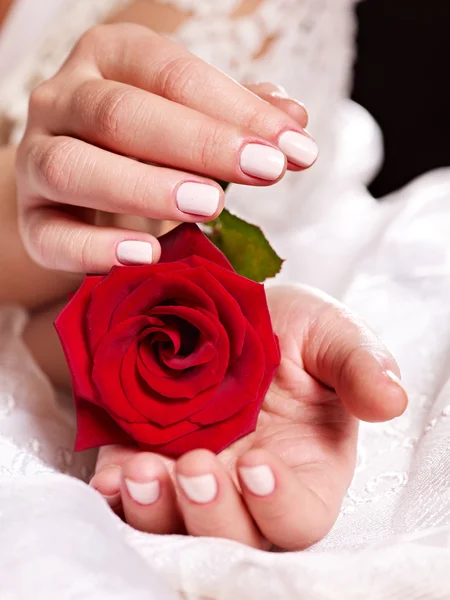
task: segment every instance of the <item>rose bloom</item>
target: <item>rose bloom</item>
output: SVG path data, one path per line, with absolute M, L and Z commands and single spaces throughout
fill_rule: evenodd
M 236 440 L 254 430 L 262 403 L 280 360 L 278 341 L 273 331 L 263 286 L 236 274 L 225 257 L 194 224 L 183 224 L 160 239 L 162 249 L 161 260 L 157 265 L 114 267 L 107 276 L 87 276 L 79 289 L 59 316 L 55 324 L 71 371 L 77 419 L 76 451 L 114 443 L 137 444 L 140 448 L 175 457 L 194 448 L 207 448 L 217 453 Z

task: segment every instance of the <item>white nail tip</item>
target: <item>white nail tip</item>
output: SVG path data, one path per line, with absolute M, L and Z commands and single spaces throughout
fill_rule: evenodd
M 285 157 L 283 153 L 278 150 L 271 147 L 259 144 L 250 143 L 245 146 L 242 151 L 240 157 L 240 166 L 242 171 L 251 176 L 267 180 L 275 180 L 279 178 L 285 167 Z
M 275 479 L 272 471 L 268 465 L 261 465 L 260 466 L 250 467 L 240 467 L 239 470 L 240 475 L 246 487 L 254 494 L 260 496 L 266 496 L 272 493 L 275 488 Z
M 312 165 L 318 156 L 318 148 L 316 143 L 311 138 L 294 131 L 286 131 L 280 135 L 278 142 L 280 148 L 291 162 L 303 167 L 308 167 Z
M 125 479 L 125 483 L 129 494 L 133 500 L 142 505 L 149 505 L 154 503 L 159 498 L 160 492 L 160 485 L 158 480 L 154 480 L 145 482 L 139 482 L 129 479 Z
M 385 370 L 385 375 L 394 383 L 403 388 L 403 385 L 399 377 L 393 372 L 389 370 L 387 370 L 386 372 Z
M 220 198 L 220 190 L 210 185 L 202 184 L 194 182 L 185 182 L 177 189 L 176 199 L 179 210 L 185 213 L 203 216 L 212 216 L 217 210 Z
M 153 259 L 153 251 L 151 243 L 134 240 L 127 240 L 118 244 L 117 249 L 117 257 L 118 261 L 125 265 L 136 264 L 151 264 Z
M 178 474 L 177 477 L 179 483 L 184 492 L 189 499 L 197 503 L 204 504 L 212 501 L 216 497 L 217 491 L 217 485 L 216 478 L 211 474 L 189 477 L 183 476 Z

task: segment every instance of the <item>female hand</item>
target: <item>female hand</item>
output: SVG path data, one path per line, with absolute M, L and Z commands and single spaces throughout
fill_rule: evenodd
M 281 287 L 267 291 L 272 320 L 280 341 L 282 362 L 265 400 L 255 432 L 235 443 L 217 456 L 205 450 L 192 451 L 175 461 L 126 446 L 108 446 L 101 449 L 92 485 L 104 495 L 114 510 L 123 514 L 130 525 L 142 531 L 158 533 L 186 532 L 193 535 L 223 537 L 262 548 L 269 542 L 283 549 L 302 549 L 320 540 L 335 522 L 345 493 L 353 476 L 356 452 L 358 420 L 385 421 L 400 415 L 406 408 L 407 396 L 398 379 L 399 370 L 393 358 L 372 333 L 347 310 L 329 297 L 307 288 Z
M 77 272 L 106 272 L 114 264 L 158 262 L 160 249 L 157 240 L 146 232 L 113 227 L 99 227 L 97 211 L 171 221 L 207 221 L 219 214 L 223 206 L 223 191 L 211 178 L 249 185 L 271 185 L 282 177 L 287 167 L 296 170 L 310 166 L 316 159 L 317 147 L 304 130 L 307 118 L 302 105 L 286 97 L 276 87 L 265 84 L 247 89 L 177 45 L 144 27 L 130 24 L 99 25 L 83 36 L 59 72 L 35 90 L 31 97 L 27 130 L 19 148 L 16 165 L 21 231 L 26 248 L 35 261 L 46 267 Z

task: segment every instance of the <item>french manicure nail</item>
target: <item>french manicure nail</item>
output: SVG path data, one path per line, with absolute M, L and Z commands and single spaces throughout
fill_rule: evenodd
M 254 494 L 258 496 L 266 496 L 272 493 L 275 488 L 275 479 L 272 470 L 268 465 L 259 465 L 261 466 L 247 467 L 240 467 L 239 470 L 240 475 L 246 487 Z
M 152 264 L 153 252 L 152 245 L 147 242 L 135 240 L 128 240 L 118 243 L 116 254 L 118 261 L 125 265 L 140 264 Z
M 208 474 L 197 476 L 193 476 L 189 477 L 178 474 L 177 479 L 181 487 L 188 498 L 194 502 L 204 504 L 211 502 L 217 496 L 217 484 L 216 479 L 212 474 Z
M 149 505 L 154 503 L 159 498 L 160 492 L 160 485 L 158 480 L 153 480 L 145 482 L 139 482 L 126 478 L 125 483 L 128 492 L 133 500 L 142 505 Z
M 204 216 L 212 216 L 216 211 L 218 207 L 220 198 L 220 193 L 218 189 L 210 185 L 193 182 L 185 182 L 177 189 L 176 199 L 179 210 L 185 213 Z
M 311 138 L 294 131 L 286 131 L 281 134 L 278 140 L 279 147 L 289 160 L 299 166 L 304 167 L 308 167 L 312 165 L 318 156 L 318 148 L 316 143 Z
M 286 161 L 283 153 L 278 150 L 261 144 L 251 143 L 245 146 L 242 151 L 240 157 L 240 166 L 242 171 L 248 175 L 266 180 L 274 180 L 278 179 L 284 170 Z
M 401 387 L 405 392 L 404 387 L 400 379 L 394 372 L 390 370 L 386 370 L 384 373 L 391 381 L 400 387 Z

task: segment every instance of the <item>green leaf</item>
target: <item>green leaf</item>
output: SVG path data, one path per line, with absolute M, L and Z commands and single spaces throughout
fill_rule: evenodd
M 268 278 L 273 277 L 280 271 L 283 261 L 272 248 L 260 228 L 241 219 L 224 209 L 218 218 L 206 225 L 210 227 L 207 233 L 211 240 L 226 256 L 238 274 L 257 282 L 263 282 Z

